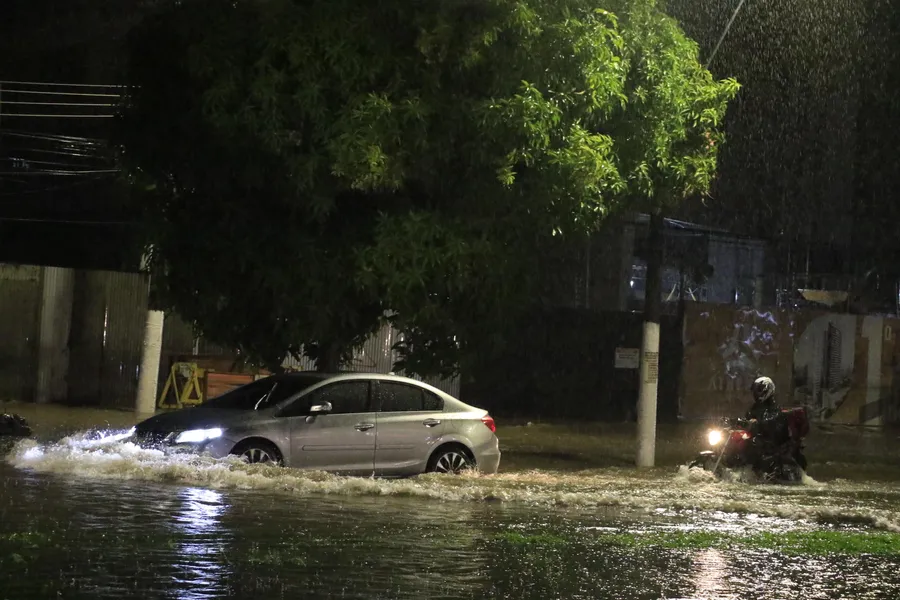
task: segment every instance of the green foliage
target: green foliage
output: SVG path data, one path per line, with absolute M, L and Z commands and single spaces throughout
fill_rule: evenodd
M 276 365 L 285 352 L 305 352 L 330 367 L 376 327 L 385 309 L 405 336 L 403 368 L 422 373 L 453 371 L 472 346 L 499 340 L 504 327 L 534 301 L 544 250 L 556 240 L 592 232 L 612 211 L 642 208 L 707 190 L 713 175 L 723 113 L 738 84 L 714 80 L 699 64 L 696 47 L 651 0 L 491 0 L 443 2 L 396 0 L 287 0 L 222 2 L 199 0 L 169 5 L 139 28 L 130 49 L 131 92 L 119 133 L 122 162 L 135 184 L 145 189 L 153 269 L 163 305 L 175 309 L 215 341 L 242 347 L 252 358 Z

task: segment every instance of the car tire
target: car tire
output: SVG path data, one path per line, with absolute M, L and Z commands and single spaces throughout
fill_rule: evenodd
M 262 440 L 251 440 L 237 445 L 231 453 L 240 457 L 246 462 L 250 464 L 266 464 L 278 466 L 283 466 L 283 458 L 277 447 L 270 443 Z
M 434 453 L 429 461 L 426 471 L 430 473 L 452 474 L 457 475 L 467 470 L 475 469 L 475 463 L 471 455 L 467 450 L 460 446 L 450 446 L 439 449 Z

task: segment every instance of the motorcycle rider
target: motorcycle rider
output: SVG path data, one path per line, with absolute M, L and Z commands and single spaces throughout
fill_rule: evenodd
M 787 434 L 785 422 L 777 418 L 781 415 L 781 411 L 775 400 L 775 385 L 772 379 L 766 376 L 759 376 L 751 386 L 751 391 L 754 401 L 746 416 L 748 427 L 754 434 L 752 447 L 749 458 L 750 462 L 759 468 L 764 455 L 768 454 Z M 800 464 L 796 456 L 791 458 L 805 469 L 805 458 Z
M 772 379 L 766 376 L 760 376 L 755 380 L 751 386 L 751 391 L 754 401 L 746 416 L 746 420 L 762 423 L 778 415 L 779 409 L 775 401 L 775 385 Z

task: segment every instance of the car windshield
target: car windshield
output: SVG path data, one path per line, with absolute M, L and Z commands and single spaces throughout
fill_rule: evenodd
M 215 398 L 206 401 L 203 406 L 213 408 L 241 410 L 260 410 L 274 405 L 322 381 L 321 377 L 292 375 L 294 376 L 273 376 L 258 380 L 235 389 Z

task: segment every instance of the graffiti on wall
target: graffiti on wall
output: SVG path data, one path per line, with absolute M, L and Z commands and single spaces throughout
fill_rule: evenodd
M 772 376 L 780 387 L 788 383 L 789 377 L 783 367 L 783 346 L 791 344 L 783 326 L 783 315 L 775 311 L 769 312 L 737 307 L 689 305 L 685 314 L 684 335 L 684 354 L 680 386 L 680 411 L 685 418 L 705 418 L 740 414 L 747 410 L 750 401 L 749 388 L 753 380 L 762 373 Z
M 808 406 L 815 420 L 828 419 L 841 407 L 847 398 L 853 382 L 856 335 L 856 317 L 852 315 L 836 315 L 829 314 L 816 317 L 805 327 L 794 345 L 793 378 L 793 403 Z
M 726 306 L 704 306 L 690 306 L 685 317 L 684 336 L 685 349 L 680 398 L 681 413 L 687 418 L 705 418 L 737 414 L 746 410 L 751 401 L 749 386 L 754 378 L 763 374 L 774 377 L 780 403 L 806 406 L 814 420 L 838 423 L 876 425 L 897 421 L 900 403 L 894 380 L 898 357 L 893 332 L 900 330 L 900 319 L 813 312 L 764 311 Z
M 835 315 L 830 314 L 817 316 L 803 330 L 794 348 L 794 402 L 808 407 L 818 420 L 857 424 L 880 425 L 898 406 L 893 383 L 895 366 L 897 362 L 893 331 L 900 321 L 876 316 Z

